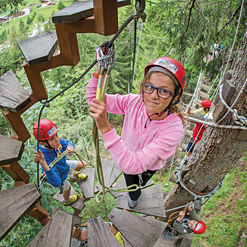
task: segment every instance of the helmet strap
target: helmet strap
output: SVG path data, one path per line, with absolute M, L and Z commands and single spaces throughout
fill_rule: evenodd
M 52 148 L 47 140 L 45 140 L 45 141 L 47 145 L 44 147 L 46 147 L 52 150 L 56 150 L 53 148 Z

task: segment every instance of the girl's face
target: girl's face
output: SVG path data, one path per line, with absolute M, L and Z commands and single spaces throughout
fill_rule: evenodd
M 154 113 L 159 113 L 163 111 L 169 104 L 173 96 L 171 95 L 166 99 L 163 98 L 159 96 L 157 90 L 155 90 L 150 94 L 149 94 L 144 91 L 143 92 L 143 100 L 146 107 L 147 115 L 149 116 Z M 174 93 L 175 89 L 175 86 L 173 80 L 168 76 L 160 72 L 156 72 L 151 74 L 150 78 L 145 82 L 149 84 L 149 85 L 168 90 L 173 93 Z M 167 115 L 168 114 L 164 114 L 160 117 L 156 116 L 158 115 L 154 115 L 150 118 L 153 120 L 160 120 L 164 119 Z M 177 96 L 176 96 L 175 100 L 179 97 Z
M 58 134 L 57 133 L 49 139 L 48 140 L 49 145 L 53 148 L 59 148 L 60 142 Z

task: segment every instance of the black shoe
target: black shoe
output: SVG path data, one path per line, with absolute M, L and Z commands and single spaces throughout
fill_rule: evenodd
M 138 202 L 139 201 L 133 201 L 129 196 L 128 203 L 129 208 L 133 209 L 134 208 L 137 206 Z

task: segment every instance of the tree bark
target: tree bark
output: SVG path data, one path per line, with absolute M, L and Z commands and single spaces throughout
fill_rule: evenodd
M 204 193 L 205 192 L 211 192 L 234 166 L 247 150 L 247 130 L 236 130 L 208 127 L 204 133 L 201 141 L 196 146 L 188 164 L 190 169 L 182 178 L 186 185 L 190 179 L 193 179 L 194 185 L 190 185 L 190 188 L 198 192 Z M 237 109 L 238 115 L 247 117 L 247 84 L 240 94 L 241 89 L 245 82 L 247 77 L 247 31 L 244 36 L 243 42 L 239 52 L 235 68 L 231 80 L 236 89 L 231 100 L 230 107 L 240 92 L 239 97 L 232 109 Z M 172 189 L 166 198 L 165 205 L 166 210 L 181 206 L 194 199 L 194 197 L 185 190 L 178 184 L 172 187 Z M 219 123 L 222 125 L 233 125 L 232 114 L 230 113 Z M 175 211 L 171 211 L 165 216 L 169 219 L 169 215 Z

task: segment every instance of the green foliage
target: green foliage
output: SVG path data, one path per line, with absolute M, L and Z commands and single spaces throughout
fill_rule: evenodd
M 58 6 L 57 4 L 57 8 L 59 11 L 63 9 L 64 7 L 65 9 L 64 3 L 63 5 L 62 1 L 59 1 Z

